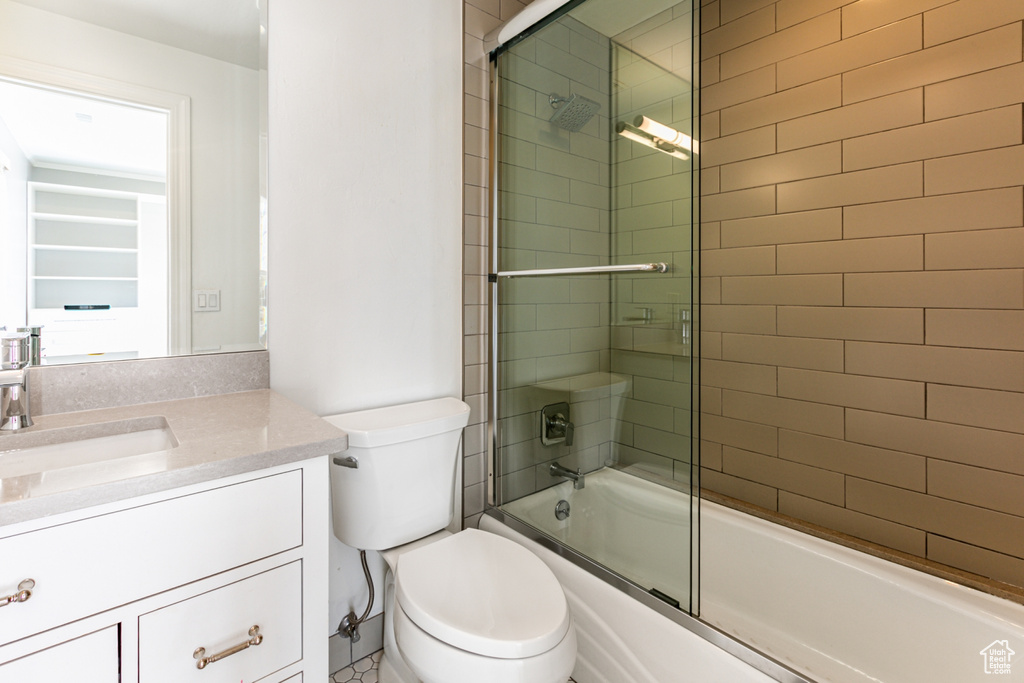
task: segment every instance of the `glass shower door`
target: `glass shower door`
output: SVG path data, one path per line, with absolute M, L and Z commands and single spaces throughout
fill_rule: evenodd
M 669 603 L 694 612 L 696 476 L 692 394 L 692 194 L 696 147 L 693 141 L 692 15 L 690 2 L 633 3 L 588 0 L 498 52 L 494 66 L 494 234 L 492 274 L 495 434 L 493 501 L 501 509 Z

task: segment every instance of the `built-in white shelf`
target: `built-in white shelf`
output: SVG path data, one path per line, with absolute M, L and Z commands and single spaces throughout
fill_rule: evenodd
M 39 280 L 67 280 L 90 281 L 138 281 L 139 278 L 135 277 L 130 277 L 84 276 L 34 276 L 34 279 Z
M 138 306 L 140 195 L 132 192 L 38 182 L 29 182 L 29 309 L 61 310 L 67 305 L 105 305 L 133 308 Z
M 138 253 L 138 248 L 124 248 L 102 247 L 80 246 L 37 244 L 33 247 L 40 251 L 71 251 L 94 252 L 127 253 Z
M 49 357 L 101 352 L 134 353 L 167 347 L 166 281 L 167 275 L 166 201 L 164 197 L 129 191 L 32 181 L 28 182 L 28 317 L 32 324 L 44 326 L 44 346 Z
M 57 222 L 70 223 L 91 223 L 111 225 L 134 226 L 138 224 L 137 219 L 129 219 L 111 218 L 99 216 L 87 216 L 59 213 L 55 213 L 33 212 L 32 217 L 36 220 L 49 220 Z

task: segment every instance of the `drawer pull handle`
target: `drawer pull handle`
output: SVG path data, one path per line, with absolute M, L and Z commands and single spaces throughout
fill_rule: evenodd
M 27 601 L 32 595 L 32 590 L 35 586 L 35 581 L 30 578 L 22 581 L 18 586 L 18 591 L 14 594 L 6 596 L 0 597 L 0 607 L 6 606 L 12 603 L 22 603 Z
M 193 654 L 198 669 L 202 670 L 208 665 L 247 649 L 251 646 L 258 646 L 263 640 L 263 636 L 259 631 L 259 625 L 254 625 L 248 630 L 249 639 L 241 643 L 219 653 L 214 654 L 207 657 L 205 648 L 201 647 L 197 648 Z

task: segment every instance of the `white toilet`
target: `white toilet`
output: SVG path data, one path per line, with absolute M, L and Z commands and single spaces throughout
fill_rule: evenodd
M 523 547 L 496 535 L 470 528 L 454 535 L 444 530 L 453 517 L 458 445 L 471 408 L 453 397 L 428 401 L 334 416 L 325 418 L 349 434 L 349 449 L 331 467 L 334 533 L 344 544 L 363 550 L 379 550 L 386 563 L 384 657 L 380 664 L 379 681 L 391 683 L 566 683 L 576 659 L 576 634 L 564 593 L 548 566 Z

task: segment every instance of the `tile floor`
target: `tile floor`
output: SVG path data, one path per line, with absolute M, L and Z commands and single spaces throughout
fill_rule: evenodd
M 378 665 L 382 655 L 383 651 L 381 650 L 356 662 L 349 666 L 337 672 L 330 677 L 328 683 L 347 683 L 353 681 L 359 681 L 363 683 L 376 683 L 378 680 Z M 569 683 L 575 683 L 570 677 Z
M 355 662 L 349 666 L 342 669 L 331 676 L 328 683 L 344 683 L 352 681 L 359 681 L 363 683 L 376 683 L 378 680 L 378 665 L 384 650 L 379 650 L 371 655 Z

